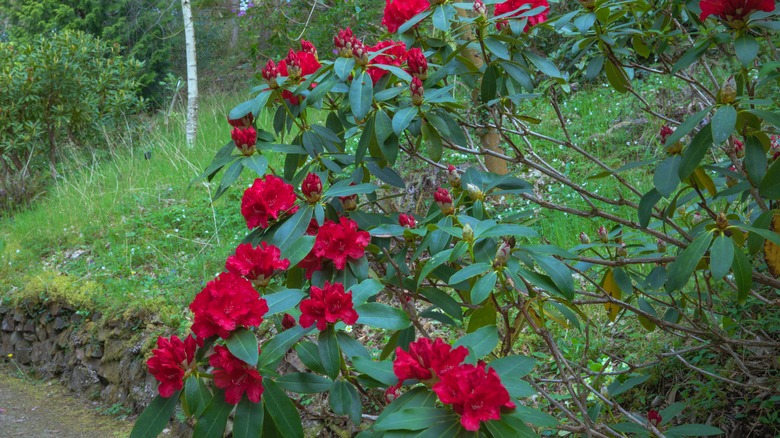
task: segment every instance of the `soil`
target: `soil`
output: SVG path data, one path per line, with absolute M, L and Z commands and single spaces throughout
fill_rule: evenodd
M 10 364 L 0 364 L 0 436 L 5 437 L 44 438 L 117 438 L 128 436 L 133 424 L 107 415 L 101 415 L 97 410 L 100 406 L 73 395 L 54 381 L 44 382 L 23 375 Z

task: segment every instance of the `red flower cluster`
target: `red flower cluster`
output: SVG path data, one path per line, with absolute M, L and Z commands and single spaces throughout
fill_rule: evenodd
M 261 241 L 261 245 L 254 248 L 250 243 L 246 243 L 239 245 L 236 249 L 235 255 L 228 257 L 226 264 L 226 269 L 230 272 L 244 277 L 262 286 L 266 286 L 276 270 L 286 270 L 290 264 L 289 260 L 285 259 L 281 260 L 281 250 L 277 247 Z
M 232 404 L 238 404 L 245 392 L 250 401 L 254 403 L 259 403 L 264 389 L 262 385 L 262 377 L 257 370 L 231 354 L 227 347 L 219 345 L 214 347 L 214 352 L 209 359 L 209 364 L 214 367 L 212 373 L 215 386 L 221 389 L 225 389 L 225 402 Z
M 413 76 L 418 78 L 423 81 L 427 79 L 428 67 L 427 60 L 422 50 L 415 47 L 410 50 L 406 53 L 407 67 L 407 72 Z
M 344 270 L 348 259 L 358 259 L 364 256 L 366 246 L 370 243 L 370 236 L 368 232 L 359 230 L 356 222 L 346 217 L 341 217 L 338 222 L 328 220 L 317 230 L 316 240 L 312 251 L 316 257 L 332 260 L 335 267 L 340 270 Z
M 700 18 L 703 22 L 709 15 L 714 15 L 724 20 L 734 27 L 738 28 L 743 26 L 747 16 L 753 12 L 759 10 L 766 12 L 771 12 L 775 9 L 776 5 L 774 0 L 701 0 L 699 4 L 701 11 Z
M 276 68 L 281 76 L 287 76 L 292 83 L 297 84 L 305 76 L 316 72 L 321 66 L 317 58 L 316 48 L 307 41 L 306 44 L 302 43 L 302 50 L 296 52 L 290 49 L 286 58 L 282 60 L 277 64 Z M 281 96 L 293 105 L 297 105 L 301 99 L 288 90 L 284 90 Z
M 149 373 L 153 375 L 160 383 L 158 390 L 161 396 L 166 398 L 172 396 L 174 392 L 183 389 L 184 381 L 195 362 L 195 353 L 198 342 L 190 335 L 182 342 L 175 334 L 170 339 L 161 337 L 158 337 L 157 344 L 159 348 L 152 350 L 153 355 L 147 362 Z
M 399 216 L 399 225 L 400 225 L 406 228 L 414 228 L 416 225 L 416 220 L 413 215 L 401 213 Z
M 304 52 L 309 53 L 314 56 L 315 60 L 318 60 L 318 55 L 316 47 L 309 41 L 305 40 L 301 40 L 301 51 Z
M 317 329 L 321 331 L 326 329 L 328 323 L 334 323 L 342 321 L 349 325 L 355 324 L 358 318 L 358 313 L 353 309 L 352 293 L 344 291 L 343 283 L 335 283 L 331 284 L 326 281 L 322 289 L 315 286 L 311 286 L 310 298 L 301 301 L 300 306 L 301 313 L 300 322 L 302 327 L 307 328 L 316 323 Z
M 393 364 L 394 373 L 399 380 L 398 386 L 389 388 L 385 395 L 394 395 L 405 380 L 416 379 L 431 387 L 442 403 L 452 405 L 454 411 L 461 415 L 461 423 L 466 430 L 473 431 L 479 430 L 481 422 L 500 419 L 501 407 L 514 408 L 515 404 L 511 401 L 508 393 L 494 369 L 486 369 L 486 364 L 480 361 L 476 366 L 462 363 L 468 354 L 467 348 L 461 346 L 453 349 L 450 345 L 438 338 L 433 342 L 424 338 L 409 344 L 409 352 L 396 348 L 396 358 Z
M 415 379 L 423 382 L 435 379 L 456 367 L 467 357 L 469 351 L 464 347 L 458 347 L 454 349 L 438 337 L 433 343 L 425 337 L 409 344 L 409 353 L 398 347 L 396 351 L 396 358 L 393 364 L 393 370 L 400 383 L 409 379 Z
M 257 135 L 255 128 L 250 126 L 244 128 L 236 127 L 231 131 L 231 137 L 237 148 L 241 151 L 242 155 L 249 156 L 253 155 L 255 151 L 255 146 Z
M 266 301 L 259 296 L 249 281 L 231 272 L 223 272 L 215 279 L 209 282 L 206 286 L 195 298 L 189 307 L 194 315 L 194 322 L 192 326 L 192 332 L 200 338 L 204 339 L 214 335 L 226 339 L 238 326 L 249 327 L 257 326 L 262 323 L 264 314 L 269 310 Z
M 413 17 L 429 8 L 430 4 L 428 0 L 386 0 L 386 4 L 382 21 L 382 23 L 390 33 L 396 33 L 401 25 L 408 21 Z
M 353 49 L 356 43 L 356 42 L 362 44 L 354 35 L 350 28 L 348 27 L 345 29 L 341 29 L 333 39 L 337 52 L 340 57 L 351 58 L 353 55 Z
M 242 200 L 241 211 L 247 223 L 249 229 L 260 227 L 266 228 L 270 219 L 277 219 L 281 214 L 286 212 L 293 213 L 298 210 L 294 205 L 296 198 L 293 187 L 289 184 L 285 183 L 282 179 L 273 175 L 267 175 L 263 178 L 257 178 L 254 182 L 252 186 L 245 191 Z
M 522 6 L 527 5 L 531 7 L 517 12 L 518 13 L 512 15 L 512 17 L 518 16 L 530 10 L 543 6 L 545 9 L 537 15 L 527 17 L 527 22 L 523 31 L 526 32 L 533 26 L 546 21 L 550 8 L 547 0 L 508 0 L 495 6 L 495 15 L 498 16 L 518 10 Z M 500 30 L 509 25 L 507 20 L 502 20 L 496 24 L 497 29 Z
M 476 365 L 462 364 L 448 372 L 442 374 L 439 381 L 433 385 L 432 389 L 438 396 L 442 403 L 452 405 L 454 411 L 461 416 L 460 422 L 467 431 L 478 431 L 481 422 L 500 419 L 501 408 L 514 409 L 515 405 L 511 400 L 508 392 L 494 369 L 486 369 L 486 364 L 481 361 Z
M 379 64 L 384 65 L 400 66 L 406 59 L 407 54 L 404 43 L 395 41 L 388 40 L 379 42 L 375 45 L 367 48 L 368 53 L 374 53 L 381 52 L 369 61 L 369 65 L 366 71 L 371 77 L 374 84 L 382 77 L 388 73 L 388 70 L 371 66 Z

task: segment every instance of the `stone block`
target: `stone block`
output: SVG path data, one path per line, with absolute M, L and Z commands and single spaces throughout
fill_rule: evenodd
M 55 331 L 60 331 L 68 327 L 69 323 L 66 319 L 61 316 L 57 316 L 54 321 L 54 327 Z
M 13 318 L 10 314 L 6 314 L 1 323 L 0 324 L 0 329 L 4 332 L 11 332 L 14 330 L 15 326 L 15 322 Z
M 35 324 L 33 321 L 29 320 L 23 326 L 23 331 L 26 332 L 30 333 L 35 331 Z

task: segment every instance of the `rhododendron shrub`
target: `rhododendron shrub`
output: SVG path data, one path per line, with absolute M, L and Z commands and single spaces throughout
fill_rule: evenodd
M 715 368 L 691 370 L 723 382 L 736 382 L 751 398 L 770 393 L 764 381 L 734 372 L 771 356 L 757 350 L 777 347 L 758 322 L 769 320 L 780 277 L 780 159 L 778 110 L 770 98 L 777 82 L 772 35 L 777 18 L 765 2 L 582 1 L 564 13 L 544 1 L 452 3 L 439 1 L 387 0 L 382 23 L 391 35 L 378 42 L 361 41 L 349 28 L 334 30 L 333 47 L 316 47 L 305 40 L 280 61 L 269 60 L 259 73 L 264 82 L 227 116 L 234 133 L 200 177 L 210 181 L 221 173 L 214 200 L 234 189 L 235 211 L 246 220 L 248 235 L 226 262 L 226 271 L 207 283 L 190 305 L 193 322 L 188 340 L 161 338 L 148 363 L 161 393 L 137 421 L 135 436 L 156 436 L 179 403 L 198 436 L 219 435 L 233 414 L 233 436 L 303 436 L 302 416 L 309 421 L 308 394 L 324 393 L 329 418 L 360 437 L 475 434 L 492 437 L 570 434 L 598 436 L 716 434 L 719 428 L 701 424 L 678 425 L 681 405 L 673 404 L 652 416 L 647 381 L 699 354 L 727 364 L 728 375 Z M 586 81 L 598 81 L 640 101 L 652 135 L 651 160 L 610 165 L 570 135 L 572 119 L 559 100 Z M 588 337 L 605 328 L 627 340 L 625 326 L 681 340 L 651 363 L 634 363 L 636 356 L 590 346 Z M 684 115 L 651 106 L 637 76 L 669 75 L 693 90 L 695 113 Z M 593 226 L 573 233 L 568 247 L 556 246 L 534 229 L 541 214 L 554 211 L 588 219 Z M 554 165 L 560 152 L 586 160 L 593 173 L 587 182 Z M 559 130 L 539 132 L 537 115 L 522 113 L 528 101 L 552 107 Z M 422 163 L 433 187 L 411 186 L 404 174 L 409 161 Z M 556 332 L 585 340 L 581 358 L 565 354 Z M 490 159 L 510 163 L 511 173 L 499 174 L 488 171 Z M 546 54 L 538 42 L 554 34 L 561 46 Z M 511 215 L 506 206 L 521 199 L 534 207 Z M 569 202 L 547 196 L 551 186 L 570 192 Z M 617 195 L 605 196 L 598 182 L 612 178 Z M 631 169 L 652 175 L 651 181 L 635 186 Z M 263 111 L 273 120 L 266 126 L 256 123 Z M 716 47 L 721 67 L 709 68 Z M 284 164 L 269 167 L 271 153 Z

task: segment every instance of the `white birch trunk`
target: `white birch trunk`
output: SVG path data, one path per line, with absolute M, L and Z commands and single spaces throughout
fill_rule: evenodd
M 193 147 L 196 138 L 198 109 L 198 86 L 197 71 L 196 48 L 194 25 L 192 17 L 190 0 L 182 0 L 182 10 L 185 34 L 187 74 L 187 80 L 188 98 L 186 128 L 186 138 L 188 147 Z

